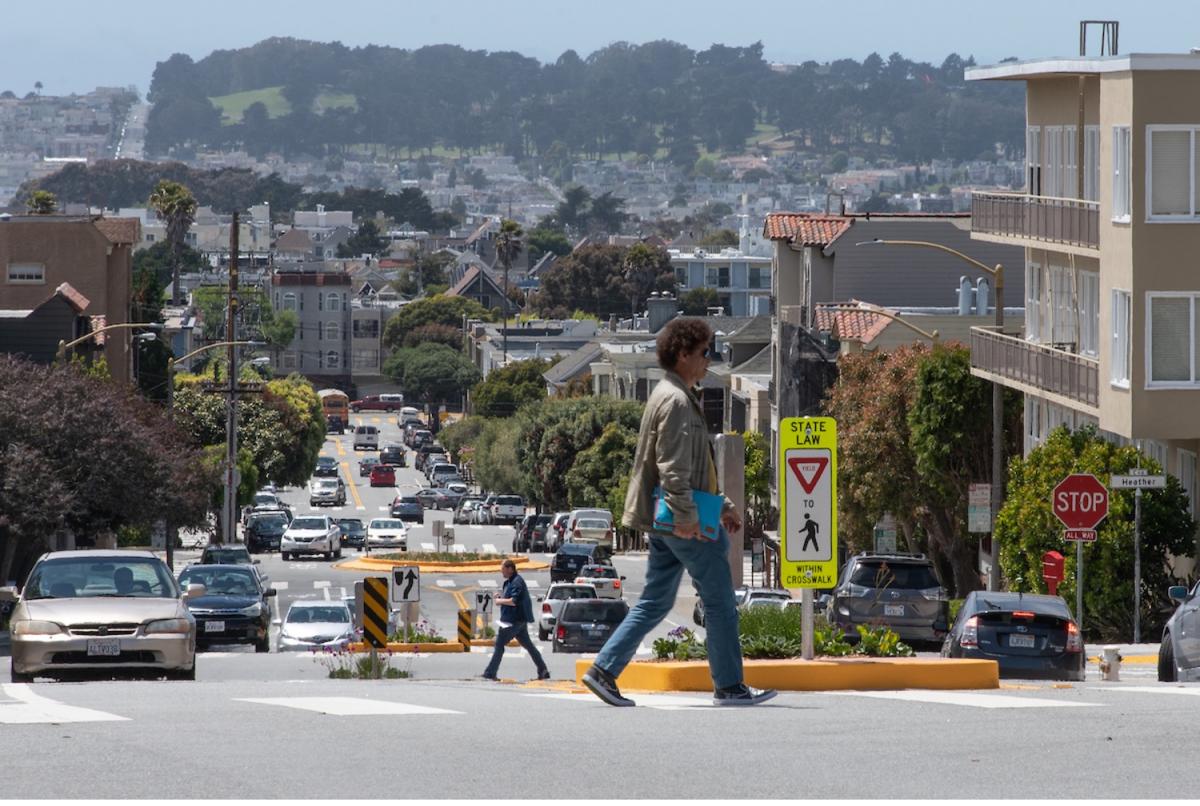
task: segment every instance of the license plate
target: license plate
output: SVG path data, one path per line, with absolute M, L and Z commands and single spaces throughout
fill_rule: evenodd
M 884 615 L 890 617 L 903 617 L 905 614 L 905 605 L 884 605 Z
M 597 630 L 586 630 L 586 634 L 590 637 L 599 637 L 605 634 L 603 630 L 595 629 Z
M 1036 640 L 1034 636 L 1017 634 L 1010 634 L 1009 639 L 1009 643 L 1010 647 L 1019 648 L 1034 648 L 1036 644 Z
M 225 631 L 225 621 L 216 621 L 210 620 L 205 622 L 205 633 L 221 632 Z
M 87 652 L 88 656 L 105 656 L 112 657 L 119 656 L 121 651 L 119 639 L 89 639 L 87 643 Z

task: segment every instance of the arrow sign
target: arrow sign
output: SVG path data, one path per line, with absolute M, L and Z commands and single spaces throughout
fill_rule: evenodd
M 805 493 L 811 495 L 819 482 L 822 474 L 829 463 L 828 458 L 822 457 L 809 456 L 803 457 L 788 458 L 788 463 Z
M 393 568 L 391 591 L 391 603 L 402 604 L 420 601 L 420 570 L 418 566 L 398 566 Z

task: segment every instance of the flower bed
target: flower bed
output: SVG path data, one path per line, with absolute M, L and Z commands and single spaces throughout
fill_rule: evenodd
M 411 677 L 411 670 L 392 667 L 393 652 L 385 650 L 368 654 L 357 653 L 346 650 L 313 649 L 314 660 L 326 668 L 330 679 L 402 679 Z

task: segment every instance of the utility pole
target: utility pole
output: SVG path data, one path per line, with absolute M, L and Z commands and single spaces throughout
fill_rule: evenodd
M 236 335 L 236 320 L 238 313 L 238 245 L 239 213 L 233 211 L 230 235 L 230 260 L 229 264 L 226 339 L 229 343 L 227 355 L 228 359 L 227 440 L 226 474 L 224 495 L 225 527 L 221 542 L 230 543 L 236 542 L 237 506 L 236 502 L 238 485 L 237 470 L 237 391 L 238 379 Z

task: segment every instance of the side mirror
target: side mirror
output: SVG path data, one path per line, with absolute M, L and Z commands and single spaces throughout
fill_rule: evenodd
M 261 560 L 259 559 L 252 559 L 252 564 L 255 565 L 259 565 L 261 564 Z
M 621 577 L 620 575 L 620 580 L 624 581 L 626 580 L 626 576 L 622 575 Z
M 1168 587 L 1167 595 L 1172 601 L 1181 602 L 1185 601 L 1188 597 L 1186 586 L 1176 585 Z
M 206 594 L 206 586 L 199 583 L 189 583 L 184 593 L 184 598 L 186 599 L 202 597 Z
M 265 597 L 275 597 L 277 594 L 277 590 L 274 588 L 268 588 L 265 592 Z

